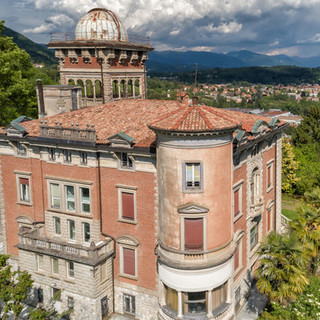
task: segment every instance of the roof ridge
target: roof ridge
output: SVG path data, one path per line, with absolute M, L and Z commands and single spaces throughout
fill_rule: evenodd
M 178 129 L 178 128 L 187 117 L 191 112 L 194 108 L 195 107 L 189 107 L 189 108 L 185 114 L 184 114 L 180 120 L 179 119 L 175 125 L 174 125 L 172 129 L 174 129 L 172 130 Z
M 199 112 L 201 116 L 202 117 L 209 128 L 209 129 L 213 129 L 213 126 L 212 125 L 204 113 L 198 105 L 196 108 Z
M 179 108 L 178 110 L 174 110 L 170 112 L 163 115 L 164 116 L 159 117 L 154 121 L 149 124 L 150 125 L 152 125 L 158 122 L 163 120 L 172 115 L 185 108 L 185 107 L 176 102 L 176 103 Z
M 217 112 L 216 108 L 207 106 L 203 106 L 207 111 L 212 113 L 224 119 L 225 120 L 226 120 L 235 124 L 240 124 L 236 121 L 229 118 L 231 117 L 226 117 L 223 113 L 219 112 Z M 228 109 L 227 111 L 229 111 Z

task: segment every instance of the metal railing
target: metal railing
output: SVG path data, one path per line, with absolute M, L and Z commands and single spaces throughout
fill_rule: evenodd
M 96 32 L 88 37 L 87 34 L 79 33 L 80 34 L 70 33 L 50 33 L 50 43 L 56 42 L 75 41 L 102 41 L 109 42 L 107 41 L 116 42 L 130 43 L 137 44 L 150 45 L 150 37 L 142 36 L 134 34 L 128 34 L 128 37 L 124 36 L 120 41 L 116 34 L 114 35 L 107 34 L 103 32 Z

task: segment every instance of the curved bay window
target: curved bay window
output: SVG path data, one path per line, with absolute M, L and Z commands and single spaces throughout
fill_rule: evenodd
M 182 292 L 171 288 L 164 284 L 164 302 L 165 304 L 162 309 L 170 316 L 175 318 L 176 317 L 191 316 L 196 319 L 198 315 L 201 319 L 205 316 L 212 317 L 212 315 L 217 316 L 221 314 L 228 309 L 229 305 L 228 300 L 228 281 L 222 285 L 218 287 L 208 291 L 192 292 Z

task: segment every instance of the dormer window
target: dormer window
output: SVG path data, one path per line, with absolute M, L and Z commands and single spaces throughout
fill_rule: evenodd
M 133 164 L 132 160 L 128 154 L 123 152 L 121 153 L 120 154 L 120 163 L 122 168 L 133 168 Z
M 87 152 L 80 152 L 80 158 L 81 164 L 87 164 Z
M 53 148 L 49 148 L 49 160 L 54 161 L 56 158 L 56 150 Z
M 17 142 L 17 151 L 18 155 L 24 155 L 26 154 L 26 150 L 23 145 L 19 142 Z

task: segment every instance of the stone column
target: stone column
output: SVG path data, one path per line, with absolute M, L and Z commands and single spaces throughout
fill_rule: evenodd
M 207 300 L 207 317 L 209 318 L 213 316 L 212 311 L 212 290 L 210 290 L 208 291 Z
M 183 317 L 183 313 L 182 310 L 183 312 L 182 308 L 183 310 L 182 301 L 182 292 L 180 291 L 178 291 L 178 312 L 177 316 L 178 318 L 182 318 Z
M 282 175 L 281 171 L 282 167 L 282 140 L 281 135 L 280 133 L 277 137 L 275 148 L 276 148 L 276 161 L 275 166 L 276 174 L 275 189 L 276 187 L 275 194 L 275 205 L 276 225 L 276 231 L 280 232 L 281 230 L 281 183 L 282 183 L 281 179 Z
M 0 254 L 5 254 L 7 253 L 6 236 L 6 228 L 5 213 L 3 189 L 2 172 L 1 159 L 1 155 L 0 158 Z

